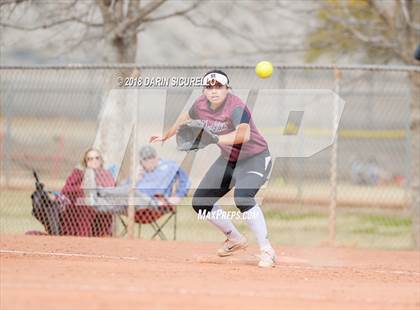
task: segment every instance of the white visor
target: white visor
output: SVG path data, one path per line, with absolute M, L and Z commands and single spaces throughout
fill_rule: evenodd
M 215 72 L 211 72 L 205 76 L 203 80 L 204 84 L 205 85 L 209 85 L 213 86 L 218 82 L 223 85 L 227 85 L 228 84 L 228 80 L 226 76 L 222 74 Z

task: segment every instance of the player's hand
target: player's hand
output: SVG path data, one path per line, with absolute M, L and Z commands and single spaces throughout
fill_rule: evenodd
M 149 139 L 149 143 L 162 142 L 164 142 L 167 138 L 163 136 L 151 136 Z

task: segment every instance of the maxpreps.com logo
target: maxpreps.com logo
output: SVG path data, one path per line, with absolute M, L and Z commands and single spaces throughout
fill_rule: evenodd
M 237 211 L 226 211 L 222 209 L 219 209 L 215 211 L 208 211 L 201 209 L 200 209 L 197 214 L 197 219 L 200 220 L 234 220 L 232 219 L 241 220 L 239 219 L 246 220 L 258 217 L 257 216 L 257 213 L 251 209 L 251 210 L 245 212 Z

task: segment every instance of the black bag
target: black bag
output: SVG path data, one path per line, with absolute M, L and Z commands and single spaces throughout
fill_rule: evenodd
M 46 231 L 50 235 L 60 235 L 61 230 L 60 227 L 60 210 L 62 209 L 59 201 L 55 201 L 51 199 L 49 193 L 44 190 L 44 184 L 40 182 L 37 174 L 34 170 L 33 173 L 36 181 L 35 184 L 36 189 L 31 196 L 32 204 L 32 214 L 36 219 L 42 223 Z

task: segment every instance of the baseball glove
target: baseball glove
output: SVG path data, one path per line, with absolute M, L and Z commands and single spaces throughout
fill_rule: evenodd
M 198 120 L 190 120 L 180 125 L 177 131 L 176 137 L 177 145 L 177 149 L 181 151 L 188 151 L 201 149 L 205 147 L 210 144 L 217 144 L 219 140 L 218 136 L 212 133 L 205 125 L 202 121 Z

